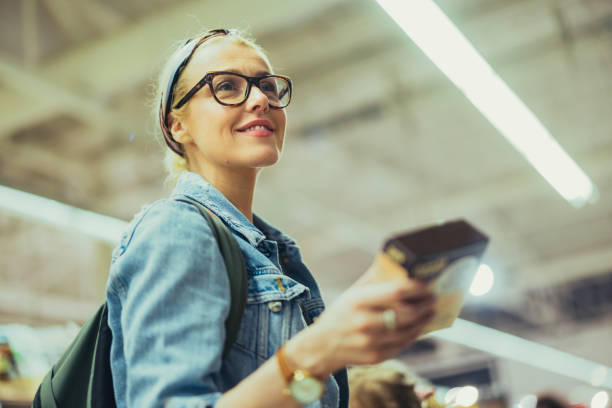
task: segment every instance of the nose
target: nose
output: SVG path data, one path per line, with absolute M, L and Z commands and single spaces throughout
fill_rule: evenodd
M 269 101 L 267 96 L 256 86 L 252 85 L 248 98 L 246 102 L 246 106 L 248 111 L 265 113 L 269 111 Z

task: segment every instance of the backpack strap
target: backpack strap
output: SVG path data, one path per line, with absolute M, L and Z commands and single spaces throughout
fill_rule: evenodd
M 247 275 L 243 256 L 238 243 L 231 232 L 219 218 L 209 212 L 209 210 L 195 200 L 186 197 L 174 199 L 195 206 L 208 222 L 218 244 L 219 248 L 224 260 L 230 284 L 231 300 L 231 305 L 229 314 L 225 323 L 226 332 L 226 336 L 223 355 L 226 356 L 237 338 L 243 313 L 245 308 L 247 295 Z

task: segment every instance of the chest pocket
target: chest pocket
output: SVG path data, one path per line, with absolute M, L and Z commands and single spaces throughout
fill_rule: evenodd
M 302 304 L 310 299 L 310 290 L 305 286 L 286 276 L 278 274 L 249 275 L 248 282 L 248 291 L 247 302 L 242 320 L 235 347 L 249 354 L 261 362 L 266 360 L 286 341 L 307 325 L 302 313 Z

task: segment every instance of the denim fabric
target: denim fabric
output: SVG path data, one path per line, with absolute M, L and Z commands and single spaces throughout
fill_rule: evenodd
M 255 216 L 253 225 L 217 190 L 195 173 L 183 172 L 170 198 L 161 200 L 143 208 L 134 218 L 113 253 L 107 290 L 109 325 L 113 333 L 111 363 L 117 407 L 202 407 L 213 406 L 222 393 L 230 389 L 270 358 L 281 345 L 312 321 L 324 308 L 319 290 L 311 274 L 302 262 L 299 249 L 293 240 Z M 248 292 L 247 303 L 236 342 L 226 357 L 222 359 L 225 332 L 224 323 L 230 307 L 230 289 L 223 260 L 208 224 L 195 207 L 173 199 L 181 197 L 188 197 L 201 203 L 221 219 L 235 236 L 244 255 L 248 278 Z M 332 376 L 326 383 L 327 389 L 322 399 L 308 407 L 335 408 L 339 406 L 339 387 Z

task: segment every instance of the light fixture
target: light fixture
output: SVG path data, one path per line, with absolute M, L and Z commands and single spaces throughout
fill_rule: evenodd
M 40 221 L 61 228 L 71 229 L 108 243 L 115 244 L 119 241 L 121 234 L 127 225 L 125 221 L 74 207 L 46 198 L 0 185 L 0 208 L 16 214 L 25 218 Z
M 474 405 L 478 400 L 479 396 L 479 392 L 477 388 L 473 386 L 463 386 L 458 392 L 456 396 L 456 401 L 457 405 L 464 407 L 470 407 Z
M 596 200 L 597 196 L 596 188 L 589 178 L 564 150 L 535 116 L 495 72 L 457 28 L 432 0 L 376 0 L 379 4 L 431 60 L 466 96 L 472 103 L 566 200 L 577 207 Z
M 536 408 L 537 402 L 537 396 L 532 394 L 528 394 L 530 395 L 525 395 L 520 401 L 518 405 L 519 407 L 520 408 Z
M 588 383 L 594 370 L 603 367 L 608 371 L 610 368 L 580 357 L 497 330 L 490 328 L 459 318 L 454 321 L 452 327 L 430 333 L 431 336 L 483 351 L 496 356 L 515 361 L 544 370 Z M 612 378 L 605 378 L 600 385 L 612 389 Z
M 608 371 L 605 366 L 600 366 L 596 368 L 592 371 L 591 378 L 591 385 L 595 386 L 599 386 L 600 385 L 605 381 L 608 376 Z
M 446 392 L 444 397 L 444 401 L 447 405 L 451 405 L 456 401 L 457 395 L 462 387 L 453 387 Z
M 593 397 L 591 401 L 590 408 L 606 408 L 609 401 L 609 397 L 607 392 L 603 391 L 598 391 Z
M 485 264 L 481 264 L 473 280 L 469 290 L 473 296 L 481 296 L 487 293 L 491 290 L 494 282 L 494 276 L 492 271 L 490 267 Z

